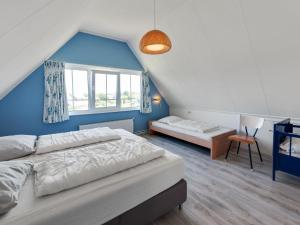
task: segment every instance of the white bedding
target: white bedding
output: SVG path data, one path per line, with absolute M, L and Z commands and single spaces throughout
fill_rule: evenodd
M 175 132 L 184 134 L 200 138 L 204 140 L 210 141 L 212 138 L 213 137 L 227 132 L 232 130 L 233 129 L 223 127 L 219 127 L 219 129 L 204 133 L 192 131 L 185 129 L 177 127 L 167 124 L 156 121 L 154 121 L 153 123 L 152 121 L 152 126 L 165 129 L 172 131 L 176 131 Z
M 18 204 L 19 194 L 26 180 L 28 175 L 31 174 L 32 170 L 32 164 L 26 162 L 14 161 L 7 161 L 3 162 L 0 162 L 0 215 L 6 213 Z
M 86 145 L 95 143 L 121 139 L 120 135 L 117 134 L 117 132 L 107 127 L 99 127 L 101 128 L 88 129 L 84 130 L 53 134 L 40 136 L 37 142 L 36 150 L 36 154 L 41 154 L 49 152 L 61 150 L 74 147 Z
M 65 191 L 56 194 L 38 198 L 34 196 L 33 187 L 33 177 L 30 177 L 21 193 L 19 203 L 15 208 L 0 218 L 0 225 L 91 225 L 97 225 L 102 224 L 130 209 L 172 186 L 184 177 L 184 169 L 183 160 L 178 156 L 166 151 L 165 155 L 159 158 L 144 164 L 99 180 Z M 139 137 L 133 135 L 125 131 L 118 130 L 118 133 L 134 139 Z
M 298 138 L 292 138 L 291 152 L 294 153 L 300 154 L 300 139 Z M 280 146 L 280 148 L 284 151 L 289 152 L 290 148 L 290 138 L 287 138 Z
M 209 123 L 201 121 L 186 120 L 182 119 L 184 120 L 181 120 L 169 123 L 169 125 L 187 130 L 195 132 L 206 133 L 219 129 L 219 127 L 220 126 Z
M 25 156 L 31 154 L 36 151 L 35 150 L 35 142 L 37 138 L 36 136 L 30 135 L 14 135 L 10 136 L 6 136 L 0 137 L 0 161 L 3 161 L 10 160 Z
M 101 143 L 80 147 L 74 148 L 64 151 L 55 152 L 47 154 L 31 157 L 34 163 L 35 181 L 36 196 L 41 196 L 55 193 L 93 181 L 116 173 L 144 163 L 162 156 L 165 150 L 150 143 L 145 138 L 128 138 L 123 136 L 121 140 Z

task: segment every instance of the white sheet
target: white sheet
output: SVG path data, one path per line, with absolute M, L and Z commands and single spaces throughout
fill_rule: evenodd
M 75 187 L 116 173 L 130 168 L 147 162 L 162 156 L 165 150 L 150 143 L 145 138 L 138 138 L 134 139 L 123 136 L 121 140 L 112 141 L 74 148 L 63 151 L 55 152 L 47 154 L 39 155 L 29 158 L 34 161 L 35 183 L 36 196 L 41 196 L 55 193 Z
M 163 118 L 162 118 L 158 120 L 159 122 L 167 124 L 173 123 L 178 121 L 182 121 L 183 119 L 179 117 L 175 116 L 168 116 Z
M 122 138 L 115 131 L 107 127 L 99 127 L 101 128 L 88 129 L 84 130 L 53 134 L 40 136 L 37 142 L 36 150 L 36 154 L 41 154 L 49 152 L 61 150 L 69 148 L 81 146 L 95 143 L 108 141 L 112 140 L 116 140 Z
M 204 140 L 210 141 L 212 138 L 213 137 L 227 132 L 233 130 L 233 129 L 221 127 L 217 130 L 205 133 L 196 132 L 188 130 L 170 125 L 158 122 L 159 121 L 155 121 L 151 123 L 153 124 L 152 125 L 156 127 L 165 129 L 188 135 L 194 136 L 200 138 Z
M 217 130 L 220 128 L 218 127 L 220 126 L 209 123 L 201 121 L 185 120 L 179 120 L 181 121 L 170 122 L 169 125 L 187 130 L 195 132 L 206 133 Z
M 166 151 L 164 156 L 147 163 L 88 184 L 72 189 L 52 195 L 40 198 L 34 197 L 33 188 L 32 177 L 30 177 L 21 193 L 19 204 L 12 210 L 2 217 L 0 217 L 0 224 L 3 225 L 96 225 L 102 224 L 134 207 L 175 184 L 184 177 L 184 166 L 182 158 Z

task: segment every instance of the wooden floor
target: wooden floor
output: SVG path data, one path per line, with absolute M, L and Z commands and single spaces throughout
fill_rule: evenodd
M 203 149 L 197 146 L 164 136 L 156 136 L 144 135 L 149 141 L 183 157 L 185 161 L 186 175 L 185 179 L 188 183 L 188 198 L 180 212 L 177 208 L 161 218 L 152 225 L 235 225 L 260 224 L 273 225 L 295 224 L 300 225 L 300 179 L 278 172 L 277 181 L 273 182 L 271 178 L 271 157 L 263 155 L 264 162 L 260 163 L 258 156 L 253 148 L 253 157 L 254 171 L 250 171 L 248 153 L 245 149 L 241 149 L 238 158 L 234 148 L 226 161 L 222 158 L 213 161 L 210 159 L 208 150 Z

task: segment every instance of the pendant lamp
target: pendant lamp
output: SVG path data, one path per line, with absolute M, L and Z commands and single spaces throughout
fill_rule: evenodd
M 143 53 L 148 54 L 162 54 L 167 52 L 171 49 L 172 45 L 172 44 L 167 34 L 160 30 L 156 29 L 156 19 L 157 21 L 156 14 L 156 0 L 154 0 L 154 29 L 148 32 L 144 35 L 140 41 L 140 49 Z

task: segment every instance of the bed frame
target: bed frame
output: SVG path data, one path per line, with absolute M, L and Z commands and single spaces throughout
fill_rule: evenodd
M 216 136 L 212 137 L 211 141 L 210 141 L 193 136 L 166 129 L 158 127 L 152 125 L 152 121 L 150 121 L 149 124 L 149 134 L 152 135 L 158 132 L 163 134 L 183 140 L 210 149 L 210 153 L 211 159 L 215 159 L 224 154 L 227 152 L 230 142 L 228 139 L 229 136 L 232 135 L 236 134 L 236 130 L 230 130 L 227 132 L 220 134 Z
M 103 225 L 148 225 L 155 221 L 156 219 L 172 210 L 178 206 L 181 210 L 181 205 L 186 201 L 187 195 L 187 182 L 183 179 L 179 181 L 179 182 L 168 189 L 160 193 L 130 210 L 126 212 L 106 223 Z
M 299 125 L 291 124 L 290 119 L 286 119 L 276 124 L 274 124 L 273 145 L 273 170 L 272 177 L 275 182 L 276 176 L 276 171 L 281 171 L 300 177 L 300 158 L 298 157 L 294 157 L 291 150 L 292 143 L 292 139 L 299 138 L 300 138 L 300 134 L 294 133 L 294 129 L 299 129 L 300 127 Z M 290 138 L 290 145 L 289 150 L 286 155 L 280 151 L 280 145 L 286 138 Z

